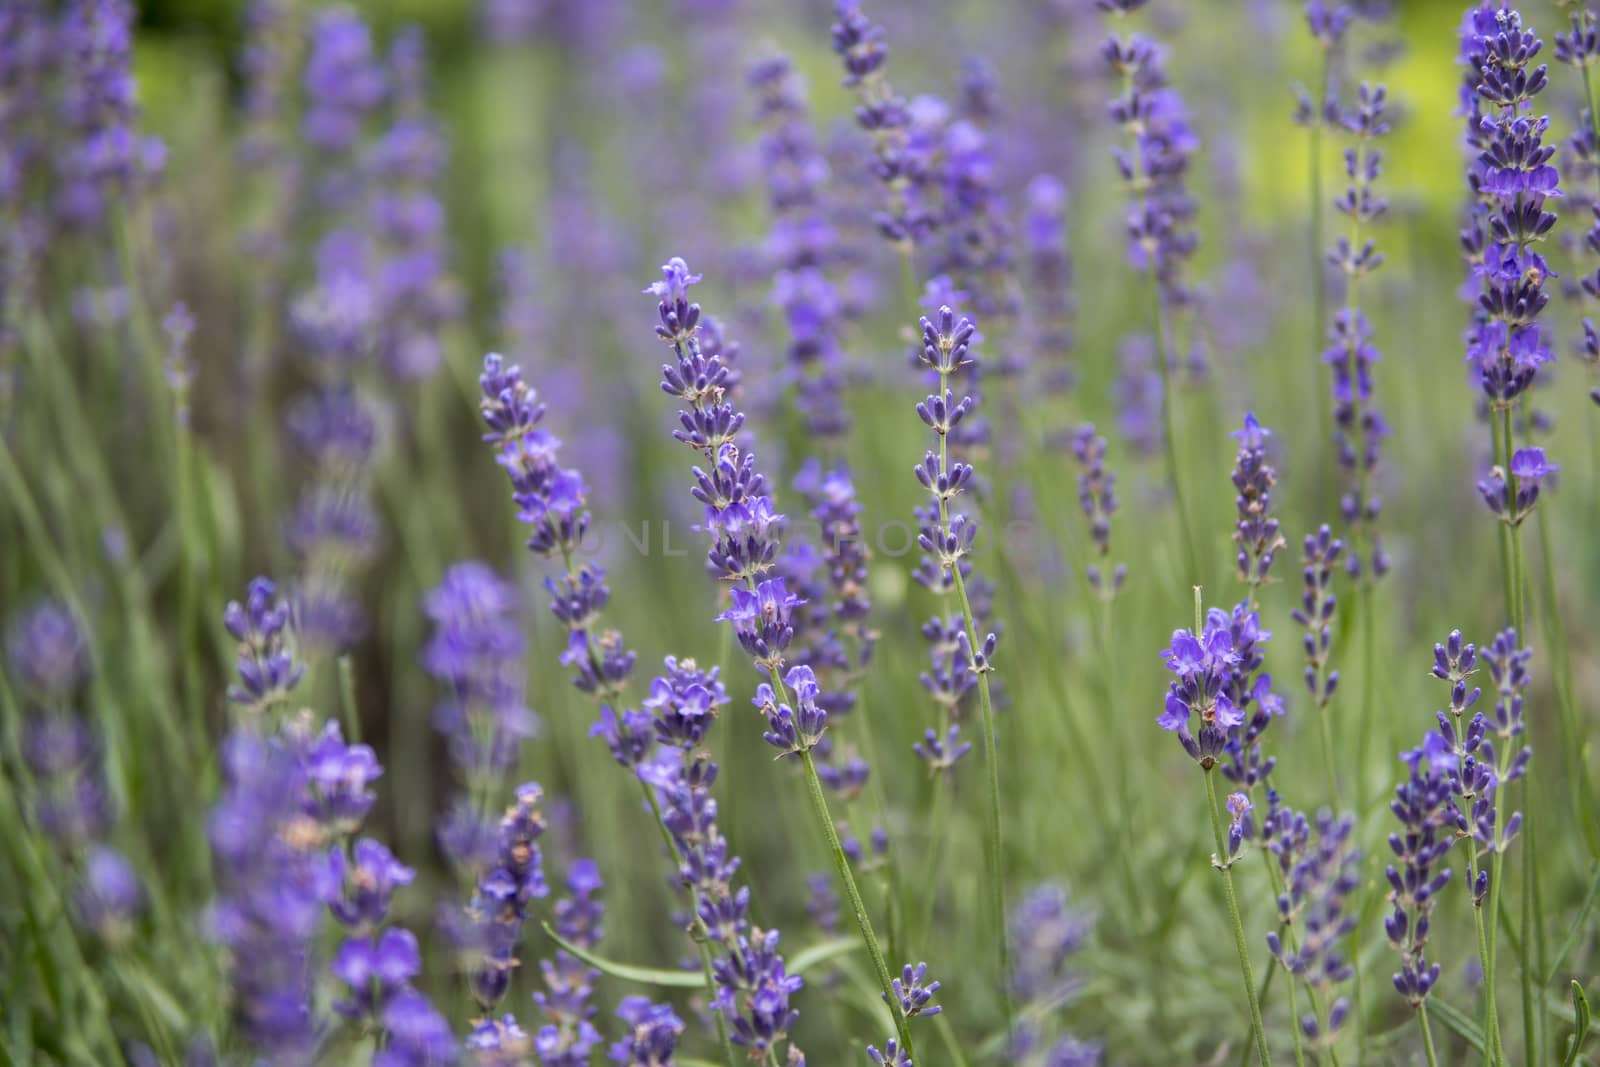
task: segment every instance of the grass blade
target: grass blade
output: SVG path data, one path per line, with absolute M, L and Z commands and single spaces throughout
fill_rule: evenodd
M 1477 1021 L 1465 1015 L 1442 999 L 1429 998 L 1429 1014 L 1437 1019 L 1481 1055 L 1485 1054 L 1485 1038 L 1483 1030 Z

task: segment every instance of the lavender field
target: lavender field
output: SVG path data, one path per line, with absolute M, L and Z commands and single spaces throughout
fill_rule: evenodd
M 1600 1064 L 1600 756 L 1600 177 L 1600 3 L 1471 4 L 1461 0 L 363 0 L 0 0 L 0 1065 L 1026 1066 Z

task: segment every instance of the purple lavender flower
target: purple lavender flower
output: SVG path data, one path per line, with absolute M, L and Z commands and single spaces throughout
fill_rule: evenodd
M 78 620 L 66 606 L 54 600 L 44 600 L 12 622 L 7 633 L 6 648 L 9 662 L 25 696 L 45 706 L 69 701 L 89 676 L 90 662 L 86 639 Z
M 824 681 L 824 703 L 830 714 L 847 713 L 855 704 L 854 682 L 869 663 L 878 634 L 867 624 L 871 609 L 867 566 L 870 555 L 860 519 L 863 509 L 846 468 L 825 470 L 814 460 L 807 460 L 793 482 L 806 501 L 822 538 L 817 562 L 827 578 L 806 595 L 810 603 L 805 625 L 798 629 L 793 660 L 812 667 Z M 786 564 L 797 549 L 792 544 Z
M 540 961 L 546 991 L 534 994 L 534 1000 L 548 1020 L 534 1038 L 534 1047 L 545 1067 L 584 1067 L 589 1063 L 591 1050 L 600 1043 L 600 1035 L 592 1023 L 594 986 L 600 974 L 564 950 L 558 950 L 552 960 Z M 601 940 L 604 905 L 597 897 L 603 885 L 594 861 L 580 858 L 570 866 L 566 882 L 568 895 L 558 900 L 554 908 L 556 932 L 567 942 L 590 950 Z
M 872 140 L 872 171 L 884 190 L 884 206 L 875 217 L 878 230 L 906 257 L 935 228 L 935 216 L 925 201 L 929 175 L 925 159 L 913 147 L 911 137 L 912 113 L 907 101 L 895 93 L 883 70 L 887 54 L 884 28 L 872 23 L 860 8 L 859 0 L 837 0 L 831 34 L 833 51 L 839 56 L 846 74 L 842 84 L 855 92 L 858 103 L 854 113 L 857 124 Z
M 821 693 L 810 667 L 794 666 L 784 675 L 784 683 L 794 700 L 794 706 L 780 702 L 771 685 L 763 683 L 758 688 L 753 702 L 761 711 L 769 727 L 762 737 L 783 755 L 798 755 L 819 746 L 827 727 L 827 712 L 817 704 Z
M 1356 929 L 1357 918 L 1346 910 L 1350 895 L 1360 883 L 1361 851 L 1353 845 L 1354 818 L 1347 815 L 1336 819 L 1325 811 L 1316 817 L 1314 834 L 1306 817 L 1279 804 L 1276 792 L 1269 794 L 1271 806 L 1261 835 L 1275 857 L 1286 891 L 1277 899 L 1281 929 L 1290 936 L 1288 948 L 1281 933 L 1269 932 L 1266 942 L 1275 959 L 1287 970 L 1291 979 L 1304 982 L 1312 992 L 1312 1004 L 1327 1005 L 1325 1014 L 1309 1013 L 1299 1021 L 1303 1035 L 1317 1048 L 1334 1043 L 1350 1009 L 1344 997 L 1334 997 L 1334 988 L 1354 976 L 1354 967 L 1338 946 Z
M 454 1063 L 458 1051 L 457 1044 L 447 1021 L 424 995 L 414 990 L 407 989 L 399 992 L 390 999 L 383 1015 L 383 1025 L 389 1039 L 373 1060 L 373 1067 L 430 1067 Z
M 843 366 L 838 336 L 842 315 L 841 301 L 826 271 L 835 259 L 822 186 L 829 177 L 828 164 L 817 143 L 805 97 L 804 81 L 782 55 L 759 60 L 751 66 L 746 80 L 758 95 L 757 116 L 762 125 L 759 149 L 773 223 L 765 248 L 774 276 L 772 300 L 782 311 L 789 335 L 788 356 L 797 386 L 797 402 L 810 432 L 823 440 L 848 432 L 848 419 L 842 402 Z
M 84 863 L 81 880 L 74 894 L 74 908 L 79 921 L 105 943 L 116 946 L 127 941 L 145 908 L 144 888 L 139 877 L 127 860 L 115 850 L 105 846 L 95 846 L 89 853 Z
M 1415 1007 L 1424 1001 L 1440 977 L 1440 964 L 1427 961 L 1426 948 L 1431 928 L 1431 914 L 1438 894 L 1451 879 L 1452 869 L 1438 867 L 1454 844 L 1453 827 L 1456 818 L 1450 783 L 1444 774 L 1430 766 L 1421 748 L 1403 753 L 1401 758 L 1409 770 L 1409 777 L 1396 788 L 1391 808 L 1401 828 L 1387 839 L 1396 861 L 1384 870 L 1391 889 L 1387 899 L 1393 908 L 1384 925 L 1391 945 L 1401 956 L 1401 968 L 1393 977 L 1394 988 Z
M 485 1015 L 491 1014 L 508 992 L 514 972 L 520 964 L 517 954 L 522 925 L 533 901 L 548 895 L 538 840 L 546 827 L 538 806 L 543 792 L 535 782 L 518 786 L 513 803 L 506 808 L 496 828 L 488 866 L 478 874 L 476 889 L 464 912 L 444 912 L 442 922 L 455 948 L 459 965 L 467 972 L 471 992 Z
M 1237 520 L 1232 538 L 1237 548 L 1236 564 L 1239 578 L 1249 586 L 1249 600 L 1252 604 L 1258 596 L 1260 587 L 1269 580 L 1269 572 L 1277 552 L 1285 542 L 1279 531 L 1278 519 L 1272 515 L 1272 490 L 1276 482 L 1276 472 L 1267 459 L 1266 443 L 1272 432 L 1260 424 L 1253 413 L 1247 413 L 1242 429 L 1231 435 L 1240 442 L 1232 478 L 1236 493 Z
M 262 714 L 284 703 L 303 675 L 305 669 L 295 656 L 288 602 L 277 596 L 274 582 L 264 577 L 258 577 L 250 583 L 244 603 L 231 600 L 224 611 L 223 622 L 229 634 L 239 645 L 237 669 L 240 683 L 229 688 L 228 699 L 247 713 Z
M 1189 161 L 1200 144 L 1190 125 L 1183 101 L 1166 80 L 1164 46 L 1135 33 L 1126 38 L 1111 36 L 1101 47 L 1102 58 L 1110 72 L 1120 80 L 1121 89 L 1110 105 L 1110 117 L 1123 131 L 1126 144 L 1113 151 L 1117 170 L 1129 190 L 1130 204 L 1127 228 L 1129 260 L 1136 269 L 1155 276 L 1163 305 L 1177 309 L 1192 304 L 1196 295 L 1183 278 L 1182 269 L 1199 244 L 1192 227 L 1196 208 L 1185 184 Z M 1125 15 L 1140 4 L 1120 4 L 1106 8 Z
M 241 1038 L 270 1061 L 309 1058 L 315 1041 L 316 1021 L 312 1011 L 313 953 L 328 891 L 327 863 L 318 849 L 322 833 L 303 811 L 309 788 L 301 759 L 282 736 L 266 737 L 242 727 L 227 738 L 223 748 L 223 789 L 210 817 L 209 836 L 218 895 L 211 908 L 209 925 L 213 938 L 227 950 L 232 1013 Z
M 1116 475 L 1105 468 L 1106 439 L 1096 433 L 1094 425 L 1085 423 L 1070 434 L 1070 448 L 1079 467 L 1078 492 L 1079 506 L 1088 521 L 1096 555 L 1102 562 L 1110 555 L 1111 521 L 1119 504 L 1115 493 Z M 1091 588 L 1104 598 L 1114 598 L 1126 578 L 1126 565 L 1118 563 L 1107 578 L 1099 563 L 1091 563 L 1085 569 Z
M 960 741 L 960 726 L 952 723 L 942 738 L 931 728 L 926 731 L 924 740 L 912 745 L 912 751 L 927 763 L 931 773 L 938 774 L 951 768 L 972 749 L 971 743 Z
M 1305 630 L 1303 644 L 1306 661 L 1305 677 L 1307 688 L 1319 712 L 1326 708 L 1338 684 L 1340 672 L 1328 669 L 1332 635 L 1332 624 L 1338 601 L 1331 589 L 1334 570 L 1344 550 L 1344 542 L 1333 537 L 1330 527 L 1322 525 L 1315 534 L 1307 534 L 1303 544 L 1303 588 L 1300 606 L 1292 611 L 1292 619 Z
M 653 1004 L 645 997 L 631 996 L 622 999 L 616 1013 L 629 1030 L 629 1035 L 612 1044 L 608 1051 L 608 1058 L 613 1063 L 643 1067 L 671 1067 L 678 1040 L 686 1027 L 668 1004 Z
M 1341 515 L 1358 540 L 1369 542 L 1369 558 L 1363 559 L 1360 549 L 1352 547 L 1345 557 L 1352 575 L 1360 576 L 1369 566 L 1373 578 L 1381 578 L 1390 567 L 1376 526 L 1382 499 L 1371 489 L 1371 479 L 1380 459 L 1380 441 L 1390 432 L 1375 404 L 1373 370 L 1381 355 L 1372 342 L 1373 331 L 1357 300 L 1362 278 L 1379 268 L 1384 258 L 1370 238 L 1363 238 L 1365 228 L 1387 211 L 1387 203 L 1373 188 L 1381 170 L 1382 154 L 1372 143 L 1390 130 L 1385 110 L 1387 99 L 1385 87 L 1360 85 L 1357 110 L 1339 120 L 1353 140 L 1345 152 L 1346 188 L 1332 205 L 1349 220 L 1349 234 L 1339 236 L 1328 257 L 1345 278 L 1346 304 L 1334 317 L 1323 359 L 1332 368 L 1336 451 L 1346 484 L 1341 500 Z
M 56 27 L 54 45 L 63 77 L 56 114 L 65 135 L 56 160 L 56 214 L 71 227 L 92 228 L 104 224 L 111 203 L 135 191 L 163 168 L 166 150 L 159 140 L 140 137 L 135 130 L 136 109 L 132 63 L 133 6 L 123 0 L 74 0 L 64 6 Z
M 353 150 L 360 140 L 368 118 L 382 102 L 386 91 L 385 75 L 377 57 L 367 25 L 355 12 L 337 7 L 320 13 L 311 26 L 310 47 L 303 76 L 303 87 L 308 103 L 302 126 L 303 138 L 316 149 L 333 157 Z
M 1021 234 L 1028 266 L 1029 306 L 1032 317 L 1032 345 L 1041 356 L 1041 381 L 1048 392 L 1065 392 L 1073 386 L 1075 375 L 1072 363 L 1076 309 L 1073 294 L 1073 263 L 1067 244 L 1065 225 L 1067 190 L 1055 176 L 1040 174 L 1029 182 L 1026 192 L 1026 211 Z
M 445 696 L 434 714 L 435 727 L 449 739 L 452 758 L 470 784 L 475 786 L 515 765 L 518 745 L 537 730 L 537 719 L 524 702 L 522 656 L 524 643 L 516 617 L 516 592 L 483 563 L 469 562 L 454 564 L 424 601 L 424 611 L 435 628 L 421 655 L 423 667 L 444 686 Z
M 866 1051 L 871 1062 L 879 1067 L 913 1067 L 913 1063 L 907 1052 L 899 1047 L 896 1039 L 891 1038 L 886 1041 L 884 1049 L 881 1053 L 875 1046 L 868 1046 Z
M 907 1017 L 919 1015 L 932 1016 L 942 1013 L 942 1006 L 931 1003 L 941 986 L 939 981 L 926 982 L 927 964 L 923 961 L 914 966 L 910 964 L 904 965 L 901 976 L 893 981 L 893 989 L 899 1000 L 899 1010 Z
M 1543 144 L 1550 117 L 1532 117 L 1535 99 L 1549 83 L 1546 65 L 1533 65 L 1544 44 L 1512 9 L 1469 11 L 1462 25 L 1461 48 L 1467 71 L 1463 84 L 1462 111 L 1468 120 L 1467 143 L 1477 154 L 1467 172 L 1474 208 L 1460 240 L 1479 293 L 1466 338 L 1466 358 L 1491 410 L 1491 417 L 1511 426 L 1511 410 L 1533 384 L 1539 367 L 1555 358 L 1538 317 L 1550 299 L 1543 286 L 1556 273 L 1533 247 L 1547 237 L 1557 221 L 1547 202 L 1562 195 L 1558 170 L 1551 164 L 1556 146 Z M 1503 472 L 1508 502 L 1523 495 L 1515 469 Z M 1503 458 L 1513 448 L 1506 429 L 1496 453 Z
M 16 681 L 24 716 L 21 732 L 22 756 L 33 779 L 31 806 L 38 828 L 69 854 L 80 850 L 105 833 L 112 815 L 95 735 L 72 706 L 91 673 L 87 640 L 74 613 L 58 601 L 44 599 L 11 622 L 6 637 L 8 668 Z
M 1478 485 L 1479 491 L 1492 513 L 1498 518 L 1512 526 L 1520 525 L 1533 510 L 1538 500 L 1544 480 L 1560 470 L 1559 466 L 1548 462 L 1541 447 L 1517 449 L 1512 456 L 1509 472 L 1497 466 Z
M 1162 658 L 1175 677 L 1169 685 L 1164 712 L 1156 721 L 1165 731 L 1176 732 L 1185 750 L 1208 770 L 1225 747 L 1229 730 L 1244 724 L 1244 714 L 1233 702 L 1229 687 L 1241 657 L 1234 651 L 1231 621 L 1225 613 L 1212 608 L 1200 633 L 1187 629 L 1174 631 L 1169 647 L 1162 651 Z M 1191 734 L 1189 723 L 1197 716 L 1201 727 L 1198 740 Z

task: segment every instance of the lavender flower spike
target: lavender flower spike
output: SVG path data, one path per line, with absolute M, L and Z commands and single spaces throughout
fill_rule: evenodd
M 891 976 L 838 834 L 812 754 L 827 724 L 827 713 L 812 671 L 803 667 L 783 676 L 784 651 L 793 636 L 792 614 L 799 598 L 788 591 L 782 578 L 766 578 L 778 557 L 782 517 L 775 509 L 755 456 L 736 443 L 745 418 L 727 394 L 728 370 L 717 355 L 708 353 L 699 340 L 701 308 L 688 299 L 688 288 L 701 280 L 681 258 L 673 257 L 662 267 L 662 278 L 644 290 L 657 298 L 657 337 L 672 348 L 673 360 L 662 366 L 661 388 L 682 403 L 673 437 L 698 451 L 710 469 L 695 467 L 692 494 L 704 509 L 703 529 L 710 537 L 708 572 L 729 582 L 731 607 L 718 618 L 728 621 L 770 689 L 771 700 L 761 700 L 768 721 L 767 740 L 798 756 L 808 782 L 814 815 L 829 843 L 835 866 L 885 995 L 893 996 Z M 788 976 L 776 951 L 776 933 L 752 931 L 751 941 L 737 940 L 733 957 L 716 965 L 718 983 L 736 982 L 761 991 L 750 1004 L 751 1016 L 733 1018 L 733 1041 L 763 1056 L 771 1041 L 785 1036 L 791 1021 L 786 996 L 799 987 L 799 979 Z M 721 996 L 718 1007 L 730 1019 L 740 1000 Z M 909 1031 L 902 1018 L 897 1026 L 901 1043 L 911 1048 Z M 796 683 L 795 700 L 791 704 L 789 679 Z

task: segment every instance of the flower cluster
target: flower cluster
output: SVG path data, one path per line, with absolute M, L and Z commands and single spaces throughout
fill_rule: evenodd
M 12 620 L 6 638 L 6 658 L 26 717 L 21 730 L 22 757 L 33 779 L 32 815 L 39 829 L 69 853 L 79 852 L 109 829 L 111 814 L 95 734 L 74 707 L 90 677 L 91 661 L 86 637 L 74 612 L 58 601 L 43 600 Z
M 924 153 L 912 142 L 912 111 L 906 100 L 896 94 L 883 71 L 888 52 L 883 27 L 873 24 L 862 11 L 859 0 L 836 0 L 836 19 L 831 28 L 832 47 L 844 66 L 844 86 L 854 91 L 858 102 L 855 112 L 856 123 L 872 138 L 872 172 L 885 190 L 885 205 L 874 218 L 880 232 L 906 256 L 936 229 L 937 217 L 928 202 L 930 171 Z
M 1390 808 L 1401 827 L 1387 839 L 1395 861 L 1385 868 L 1391 911 L 1384 924 L 1390 944 L 1401 956 L 1401 969 L 1393 975 L 1394 988 L 1414 1006 L 1421 1005 L 1439 979 L 1440 965 L 1427 959 L 1426 948 L 1431 928 L 1431 915 L 1439 893 L 1449 881 L 1453 871 L 1440 865 L 1454 844 L 1456 814 L 1449 778 L 1441 771 L 1431 766 L 1422 747 L 1401 754 L 1410 776 L 1397 786 Z
M 1108 112 L 1123 134 L 1126 143 L 1113 150 L 1117 170 L 1129 193 L 1130 205 L 1127 227 L 1129 260 L 1137 269 L 1155 276 L 1163 304 L 1172 308 L 1190 305 L 1197 296 L 1183 277 L 1183 265 L 1194 255 L 1199 242 L 1193 228 L 1196 206 L 1186 186 L 1189 164 L 1199 145 L 1181 98 L 1169 83 L 1165 71 L 1166 51 L 1162 44 L 1134 33 L 1126 37 L 1112 35 L 1101 45 L 1101 56 L 1108 70 L 1120 83 L 1120 92 L 1112 101 Z M 1101 9 L 1121 17 L 1143 5 L 1134 3 L 1106 3 Z
M 847 467 L 825 470 L 816 460 L 807 460 L 792 483 L 808 505 L 808 515 L 821 542 L 814 547 L 797 540 L 792 542 L 783 564 L 785 573 L 808 602 L 802 625 L 798 626 L 793 659 L 814 669 L 826 682 L 826 706 L 831 715 L 849 711 L 855 704 L 854 682 L 869 663 L 878 634 L 867 624 L 871 610 L 867 565 L 871 554 L 861 526 L 862 507 Z M 801 574 L 801 570 L 821 570 L 822 582 Z
M 1028 295 L 1027 305 L 1032 321 L 1032 347 L 1040 356 L 1041 383 L 1048 392 L 1065 392 L 1072 387 L 1076 375 L 1072 364 L 1076 308 L 1073 296 L 1074 267 L 1066 236 L 1067 189 L 1053 175 L 1041 174 L 1032 179 L 1026 188 L 1024 217 L 1021 234 L 1027 267 Z
M 1478 8 L 1467 12 L 1460 37 L 1466 71 L 1461 108 L 1467 119 L 1467 144 L 1475 154 L 1467 174 L 1475 206 L 1460 239 L 1479 291 L 1467 337 L 1465 358 L 1493 413 L 1507 412 L 1533 384 L 1539 367 L 1555 358 L 1539 316 L 1549 299 L 1544 282 L 1557 276 L 1534 247 L 1545 239 L 1557 221 L 1547 202 L 1562 195 L 1559 172 L 1552 163 L 1556 146 L 1543 143 L 1549 128 L 1549 116 L 1533 117 L 1534 100 L 1548 84 L 1547 66 L 1535 62 L 1544 45 L 1515 10 Z M 1515 469 L 1500 471 L 1507 503 L 1521 496 L 1520 476 Z
M 1354 966 L 1339 946 L 1356 929 L 1357 917 L 1346 910 L 1350 897 L 1360 883 L 1361 851 L 1353 845 L 1354 819 L 1348 815 L 1337 818 L 1324 811 L 1313 820 L 1278 803 L 1277 794 L 1268 794 L 1272 805 L 1261 832 L 1279 867 L 1284 889 L 1276 904 L 1283 933 L 1269 932 L 1266 939 L 1270 951 L 1293 979 L 1304 982 L 1313 993 L 1312 1005 L 1325 1006 L 1325 1016 L 1312 1012 L 1299 1020 L 1304 1036 L 1316 1046 L 1333 1044 L 1349 1014 L 1349 1001 L 1333 995 L 1334 989 L 1354 976 Z M 1284 935 L 1298 930 L 1298 945 L 1292 937 L 1286 946 Z
M 1342 518 L 1355 534 L 1370 545 L 1370 558 L 1365 561 L 1354 547 L 1345 556 L 1352 575 L 1360 575 L 1368 566 L 1373 577 L 1383 577 L 1390 565 L 1376 526 L 1382 501 L 1370 484 L 1380 458 L 1380 443 L 1389 431 L 1374 402 L 1374 367 L 1381 354 L 1372 342 L 1373 330 L 1359 303 L 1360 280 L 1380 267 L 1384 258 L 1372 240 L 1363 236 L 1366 227 L 1387 212 L 1387 201 L 1373 190 L 1381 171 L 1382 154 L 1373 142 L 1389 131 L 1386 89 L 1363 84 L 1359 87 L 1357 107 L 1339 121 L 1352 140 L 1344 152 L 1346 187 L 1332 205 L 1348 220 L 1349 232 L 1338 237 L 1328 257 L 1344 278 L 1346 302 L 1333 318 L 1323 359 L 1333 371 L 1334 445 L 1346 483 L 1340 504 Z
M 516 766 L 521 744 L 535 733 L 539 721 L 525 703 L 522 657 L 524 641 L 516 616 L 517 593 L 485 564 L 470 561 L 451 565 L 439 586 L 429 593 L 422 606 L 434 629 L 420 656 L 424 669 L 440 683 L 444 694 L 434 713 L 434 726 L 448 741 L 450 755 L 471 797 L 494 796 L 504 774 Z M 463 871 L 476 874 L 490 861 L 494 838 L 486 812 L 475 810 L 464 796 L 440 831 L 442 847 Z
M 553 613 L 568 629 L 568 641 L 561 662 L 574 671 L 573 684 L 583 692 L 610 696 L 621 692 L 635 663 L 635 654 L 626 648 L 616 630 L 597 630 L 598 620 L 610 597 L 604 569 L 573 559 L 591 522 L 584 479 L 579 471 L 558 465 L 559 441 L 539 425 L 546 411 L 535 390 L 523 380 L 520 366 L 506 366 L 499 354 L 486 355 L 480 380 L 481 391 L 480 410 L 486 429 L 484 440 L 495 447 L 497 461 L 510 479 L 521 520 L 534 528 L 528 547 L 544 557 L 561 556 L 566 568 L 559 579 L 545 579 Z
M 544 1067 L 583 1067 L 589 1063 L 591 1050 L 600 1043 L 600 1035 L 592 1023 L 595 1010 L 592 1002 L 599 973 L 563 949 L 557 951 L 551 960 L 540 961 L 545 990 L 533 997 L 548 1020 L 535 1037 L 534 1046 Z M 593 949 L 603 937 L 604 904 L 597 897 L 603 886 L 596 863 L 582 858 L 571 863 L 566 881 L 567 895 L 556 902 L 554 913 L 556 933 L 565 941 L 582 949 Z M 486 1020 L 479 1029 L 496 1027 L 492 1020 Z
M 228 700 L 251 715 L 260 715 L 285 703 L 303 675 L 304 667 L 295 656 L 288 603 L 277 596 L 275 584 L 266 577 L 258 577 L 249 584 L 245 602 L 230 601 L 223 614 L 224 628 L 238 644 L 237 672 L 239 681 L 228 689 Z
M 1236 565 L 1239 578 L 1250 587 L 1250 600 L 1254 602 L 1261 586 L 1269 580 L 1269 572 L 1278 551 L 1285 542 L 1279 531 L 1278 519 L 1272 514 L 1272 490 L 1276 483 L 1276 472 L 1268 460 L 1266 447 L 1271 431 L 1261 425 L 1253 413 L 1246 413 L 1243 428 L 1232 435 L 1240 444 L 1231 478 L 1237 494 L 1235 501 L 1237 514 L 1233 540 L 1237 548 Z
M 1072 957 L 1085 945 L 1094 925 L 1094 917 L 1072 904 L 1064 885 L 1046 881 L 1027 892 L 1012 910 L 1008 921 L 1012 950 L 1012 988 L 1020 1003 L 1019 1017 L 1010 1035 L 1008 1062 L 1039 1063 L 1052 1067 L 1099 1067 L 1105 1050 L 1098 1042 L 1085 1042 L 1069 1034 L 1052 1035 L 1041 1023 L 1059 1013 L 1060 1007 L 1075 997 L 1085 982 L 1070 966 Z
M 1303 645 L 1306 663 L 1305 680 L 1308 692 L 1318 710 L 1326 708 L 1339 682 L 1339 672 L 1329 668 L 1333 621 L 1337 606 L 1337 596 L 1331 591 L 1334 571 L 1344 552 L 1344 541 L 1333 536 L 1330 527 L 1324 524 L 1313 534 L 1306 535 L 1303 543 L 1302 570 L 1303 584 L 1300 605 L 1291 612 L 1292 619 L 1304 630 Z
M 1548 462 L 1543 449 L 1538 447 L 1516 449 L 1507 468 L 1496 466 L 1478 483 L 1478 490 L 1491 512 L 1504 523 L 1517 527 L 1533 512 L 1545 480 L 1560 470 L 1559 466 Z
M 1077 488 L 1079 506 L 1088 521 L 1097 559 L 1104 561 L 1110 553 L 1111 522 L 1118 505 L 1115 489 L 1116 475 L 1105 468 L 1106 438 L 1097 434 L 1093 424 L 1084 424 L 1072 432 L 1069 445 L 1080 470 Z M 1086 574 L 1091 587 L 1101 596 L 1110 599 L 1117 594 L 1126 578 L 1126 564 L 1116 563 L 1108 579 L 1097 562 L 1086 567 Z
M 1230 759 L 1223 772 L 1232 781 L 1249 790 L 1269 776 L 1276 760 L 1262 756 L 1260 739 L 1274 718 L 1285 713 L 1282 699 L 1272 691 L 1271 675 L 1260 672 L 1265 658 L 1261 647 L 1272 635 L 1261 629 L 1257 613 L 1245 602 L 1228 612 L 1213 608 L 1206 614 L 1200 631 L 1176 630 L 1161 657 L 1175 677 L 1169 684 L 1164 713 L 1156 720 L 1163 729 L 1176 733 L 1186 752 L 1208 772 L 1225 752 Z M 1196 737 L 1189 724 L 1198 719 L 1199 731 Z
M 786 57 L 779 55 L 757 61 L 749 70 L 748 81 L 758 98 L 756 114 L 762 126 L 759 150 L 772 220 L 765 253 L 774 271 L 772 301 L 781 309 L 789 336 L 788 355 L 798 392 L 797 402 L 810 435 L 823 440 L 846 434 L 849 422 L 841 397 L 844 384 L 843 356 L 838 337 L 842 319 L 841 297 L 826 270 L 837 259 L 822 186 L 830 179 L 828 165 L 815 137 L 802 79 Z

